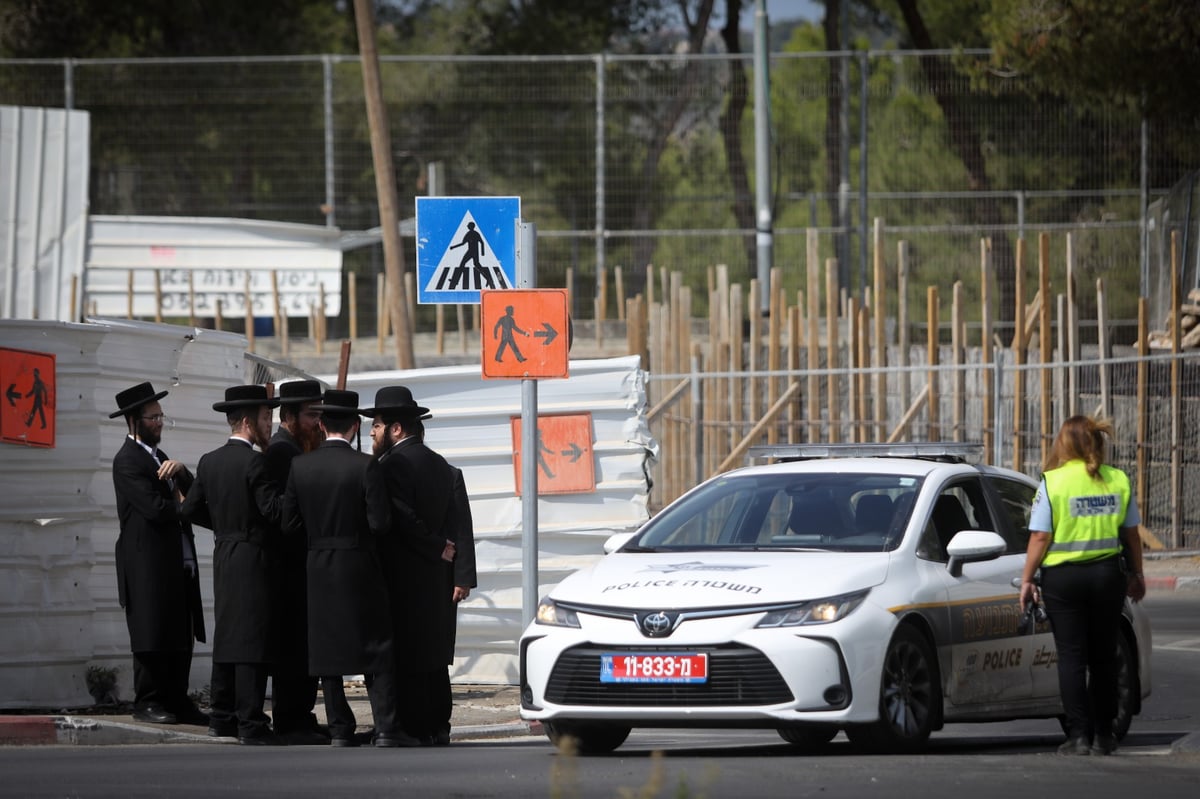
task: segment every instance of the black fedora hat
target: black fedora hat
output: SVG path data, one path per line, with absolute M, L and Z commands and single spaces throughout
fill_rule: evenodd
M 227 412 L 240 408 L 258 406 L 276 407 L 280 404 L 278 399 L 268 397 L 266 387 L 262 385 L 241 385 L 225 389 L 225 400 L 212 405 L 214 411 Z
M 362 409 L 362 415 L 372 417 L 378 414 L 392 414 L 402 416 L 416 416 L 422 418 L 429 418 L 429 409 L 416 404 L 410 389 L 404 386 L 387 386 L 378 390 L 375 396 L 375 407 Z
M 322 401 L 322 391 L 320 383 L 315 380 L 297 380 L 280 384 L 278 397 L 281 404 L 287 405 Z
M 156 392 L 150 382 L 144 382 L 117 393 L 115 399 L 119 410 L 110 414 L 109 418 L 115 418 L 129 413 L 145 404 L 156 401 L 167 395 L 167 391 Z
M 331 389 L 325 392 L 321 403 L 311 406 L 312 409 L 331 414 L 359 415 L 357 392 L 345 390 Z

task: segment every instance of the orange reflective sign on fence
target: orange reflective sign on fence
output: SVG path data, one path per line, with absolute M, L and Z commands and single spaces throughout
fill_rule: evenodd
M 594 458 L 592 443 L 592 422 L 590 413 L 537 416 L 537 438 L 538 494 L 573 493 L 591 493 L 595 491 Z M 511 418 L 516 492 L 519 497 L 522 491 L 521 433 L 522 424 L 520 416 Z
M 0 440 L 11 443 L 50 448 L 55 447 L 55 415 L 56 397 L 55 354 L 0 348 L 0 389 L 3 393 L 0 403 Z
M 483 378 L 568 378 L 568 357 L 569 339 L 566 289 L 511 289 L 507 290 L 482 290 L 481 295 L 482 372 Z

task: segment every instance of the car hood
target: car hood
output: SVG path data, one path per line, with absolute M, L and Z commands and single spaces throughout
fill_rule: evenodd
M 627 608 L 650 607 L 679 609 L 734 605 L 768 604 L 824 598 L 876 586 L 885 579 L 889 562 L 889 553 L 759 552 L 738 552 L 613 553 L 562 581 L 551 595 L 557 600 L 589 605 Z

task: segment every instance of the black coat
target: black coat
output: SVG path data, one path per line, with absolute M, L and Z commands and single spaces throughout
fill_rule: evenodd
M 281 662 L 296 663 L 301 671 L 306 668 L 308 654 L 307 637 L 307 602 L 306 575 L 307 543 L 303 535 L 284 535 L 281 547 L 281 562 L 279 590 L 280 613 L 276 624 L 280 647 L 279 654 Z M 280 426 L 272 437 L 264 454 L 268 473 L 281 490 L 286 489 L 293 459 L 303 453 L 302 448 L 290 432 Z
M 473 520 L 462 470 L 452 466 L 453 478 L 451 519 L 447 526 L 449 536 L 456 546 L 454 562 L 445 566 L 450 572 L 451 586 L 477 587 L 476 557 L 474 543 Z M 446 616 L 444 621 L 448 638 L 446 664 L 453 664 L 457 622 L 457 605 L 451 595 L 445 605 Z
M 249 442 L 231 437 L 224 446 L 200 456 L 196 477 L 181 510 L 191 522 L 214 530 L 213 570 L 215 625 L 212 657 L 215 663 L 265 663 L 274 660 L 278 649 L 276 626 L 278 607 L 282 496 L 280 488 L 268 476 L 263 455 L 253 450 Z
M 116 545 L 115 559 L 119 602 L 125 610 L 132 652 L 160 651 L 191 652 L 192 638 L 204 642 L 206 637 L 198 574 L 188 576 L 183 566 L 185 544 L 195 554 L 194 538 L 190 527 L 184 520 L 168 482 L 157 477 L 159 463 L 140 445 L 128 436 L 113 460 L 112 470 L 120 532 Z M 192 486 L 193 475 L 184 468 L 173 479 L 185 494 Z M 169 457 L 159 450 L 160 460 L 165 461 Z
M 378 458 L 391 506 L 391 528 L 381 547 L 390 595 L 398 659 L 405 668 L 421 671 L 444 669 L 447 662 L 446 653 L 453 650 L 453 638 L 447 629 L 448 603 L 452 602 L 452 568 L 440 558 L 446 542 L 452 539 L 454 470 L 444 458 L 415 438 L 407 438 L 397 443 Z
M 316 676 L 386 673 L 392 669 L 392 629 L 385 584 L 376 549 L 377 535 L 387 527 L 387 502 L 374 480 L 367 477 L 372 458 L 333 438 L 315 450 L 293 459 L 284 502 L 284 525 L 286 534 L 305 533 L 308 547 L 307 563 L 309 674 Z

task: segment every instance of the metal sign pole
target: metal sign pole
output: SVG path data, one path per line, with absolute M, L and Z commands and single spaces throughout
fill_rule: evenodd
M 522 379 L 521 441 L 522 531 L 522 629 L 533 620 L 539 600 L 538 547 L 537 398 L 537 379 Z M 536 289 L 536 226 L 517 218 L 515 222 L 517 260 L 516 273 L 517 289 Z

